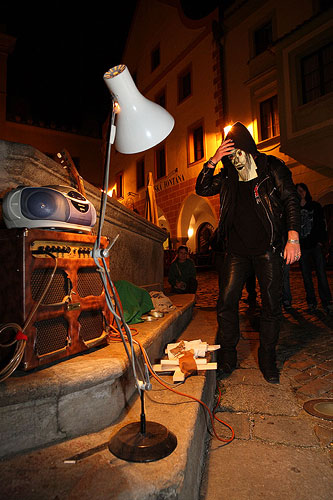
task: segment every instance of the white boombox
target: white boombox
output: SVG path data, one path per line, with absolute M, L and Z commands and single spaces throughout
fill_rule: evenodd
M 3 201 L 3 217 L 7 228 L 45 228 L 84 233 L 89 233 L 96 222 L 96 211 L 94 206 L 78 191 L 70 186 L 51 186 L 32 187 L 20 186 L 6 194 Z

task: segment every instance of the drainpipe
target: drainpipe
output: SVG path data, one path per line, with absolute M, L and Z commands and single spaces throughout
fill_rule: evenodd
M 225 57 L 224 50 L 224 25 L 223 27 L 224 9 L 221 3 L 218 7 L 218 21 L 213 21 L 212 26 L 212 30 L 214 39 L 217 45 L 219 54 L 220 72 L 221 94 L 221 132 L 224 140 L 224 128 L 228 122 L 228 110 L 226 90 L 226 79 L 224 63 Z

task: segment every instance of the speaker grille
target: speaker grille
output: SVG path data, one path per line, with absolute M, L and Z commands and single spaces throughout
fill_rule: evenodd
M 86 268 L 80 268 L 77 273 L 77 291 L 80 297 L 85 297 L 90 295 L 99 296 L 103 293 L 103 286 L 102 281 L 100 275 L 95 268 Z
M 64 270 L 57 269 L 53 278 L 50 286 L 42 302 L 44 304 L 50 304 L 62 302 L 64 296 L 68 294 L 67 289 L 68 282 L 67 280 L 67 276 Z M 37 302 L 41 296 L 51 277 L 53 270 L 49 268 L 45 269 L 35 269 L 32 274 L 31 279 L 31 292 L 33 300 Z
M 104 320 L 103 316 L 102 311 L 98 310 L 93 310 L 91 311 L 85 311 L 81 313 L 78 320 L 81 326 L 80 330 L 80 334 L 84 341 L 88 341 L 101 336 L 103 332 Z
M 66 320 L 62 317 L 58 317 L 36 322 L 34 325 L 36 328 L 35 350 L 38 355 L 43 355 L 61 349 L 65 348 L 67 344 L 67 336 L 68 324 Z

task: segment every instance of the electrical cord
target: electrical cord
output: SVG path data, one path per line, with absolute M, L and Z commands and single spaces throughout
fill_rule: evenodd
M 150 362 L 148 361 L 148 357 L 146 352 L 139 341 L 137 341 L 141 349 L 143 355 L 148 368 L 152 375 L 158 382 L 169 390 L 181 396 L 189 398 L 197 402 L 203 406 L 207 411 L 209 415 L 214 435 L 218 440 L 223 442 L 227 444 L 234 440 L 235 434 L 233 429 L 230 425 L 223 421 L 218 418 L 215 413 L 220 401 L 221 397 L 221 393 L 219 388 L 219 398 L 217 404 L 212 412 L 206 404 L 201 400 L 191 395 L 178 391 L 175 389 L 166 385 L 165 382 L 155 375 L 154 371 L 150 369 Z M 216 432 L 214 423 L 214 419 L 230 429 L 232 434 L 229 439 L 224 439 L 218 436 L 217 432 Z
M 142 345 L 137 339 L 132 341 L 139 346 L 144 358 L 146 364 L 151 374 L 162 386 L 178 395 L 189 398 L 200 404 L 205 408 L 209 415 L 211 423 L 214 436 L 220 441 L 225 442 L 223 443 L 227 444 L 234 440 L 235 434 L 233 428 L 227 423 L 220 419 L 216 416 L 216 412 L 221 400 L 221 392 L 219 386 L 218 388 L 219 396 L 216 404 L 212 412 L 207 405 L 203 401 L 199 399 L 194 396 L 184 393 L 174 388 L 184 383 L 182 382 L 175 384 L 171 384 L 166 381 L 159 376 L 153 369 L 147 353 L 145 349 Z M 231 437 L 227 439 L 224 439 L 218 436 L 215 427 L 214 420 L 216 420 L 223 425 L 228 428 L 231 432 Z M 112 338 L 114 342 L 115 341 L 120 341 L 120 338 L 116 339 L 116 334 L 113 334 Z
M 111 279 L 108 271 L 105 259 L 106 255 L 104 250 L 100 248 L 101 234 L 106 212 L 108 181 L 109 183 L 109 172 L 110 166 L 111 146 L 113 142 L 115 128 L 114 123 L 115 119 L 114 104 L 114 99 L 112 96 L 112 107 L 108 133 L 109 139 L 107 146 L 106 159 L 104 173 L 104 179 L 100 207 L 100 215 L 97 235 L 92 254 L 103 283 L 107 305 L 114 317 L 117 327 L 120 336 L 130 363 L 131 363 L 136 386 L 141 398 L 143 390 L 149 390 L 151 386 L 149 379 L 148 369 L 157 381 L 168 389 L 180 395 L 191 398 L 204 406 L 209 413 L 214 433 L 217 439 L 226 443 L 231 442 L 234 438 L 234 431 L 229 425 L 214 416 L 206 404 L 193 396 L 184 394 L 169 386 L 155 374 L 147 355 L 140 343 L 136 341 L 141 349 L 146 365 L 146 372 L 145 376 L 143 375 L 134 350 L 134 343 L 130 329 L 125 321 L 122 309 L 120 305 Z M 218 437 L 214 425 L 214 418 L 232 430 L 232 436 L 228 441 Z M 142 377 L 142 382 L 137 378 L 136 365 L 138 365 L 140 369 Z M 112 291 L 114 303 L 112 301 L 109 289 Z M 131 355 L 127 346 L 127 342 L 129 343 Z M 99 263 L 101 258 L 103 266 Z M 127 341 L 125 338 L 124 333 L 127 335 Z M 122 324 L 125 331 L 123 333 Z
M 100 245 L 103 225 L 105 217 L 107 201 L 107 194 L 109 178 L 111 147 L 113 143 L 115 130 L 114 121 L 115 123 L 115 114 L 114 107 L 115 101 L 112 96 L 111 103 L 111 118 L 110 116 L 108 135 L 109 139 L 107 144 L 106 159 L 104 169 L 103 189 L 101 194 L 99 219 L 97 235 L 93 249 L 92 256 L 100 273 L 105 293 L 106 302 L 109 309 L 113 315 L 127 355 L 132 368 L 136 386 L 140 395 L 143 389 L 147 389 L 144 376 L 140 364 L 139 367 L 143 383 L 138 379 L 136 367 L 138 363 L 135 353 L 130 330 L 125 321 L 122 309 L 120 306 L 113 284 L 108 271 L 105 259 L 106 255 Z M 129 341 L 130 351 L 127 346 L 122 330 L 123 325 Z M 114 304 L 111 297 L 110 289 L 112 291 Z M 100 265 L 99 259 L 101 259 L 103 266 Z
M 92 255 L 97 267 L 97 271 L 100 273 L 105 293 L 106 303 L 114 318 L 120 336 L 133 371 L 136 386 L 140 396 L 142 391 L 152 389 L 149 378 L 148 367 L 144 368 L 145 374 L 136 356 L 131 332 L 124 318 L 123 311 L 120 304 L 106 264 L 105 258 L 119 235 L 115 238 L 111 245 L 106 249 L 101 249 L 101 235 L 105 217 L 107 201 L 107 194 L 109 178 L 111 151 L 111 147 L 114 141 L 116 127 L 114 126 L 115 120 L 115 99 L 112 95 L 111 104 L 111 115 L 108 130 L 108 140 L 105 160 L 103 186 L 101 197 L 98 229 L 95 243 L 93 248 Z M 140 381 L 137 375 L 136 365 L 138 367 L 141 377 Z M 122 327 L 123 325 L 127 338 L 127 342 L 125 339 Z M 110 289 L 113 296 L 113 300 L 111 299 Z M 128 341 L 130 349 L 128 349 L 127 343 Z M 102 267 L 99 261 L 102 260 Z
M 93 255 L 94 260 L 97 267 L 97 271 L 100 273 L 105 293 L 106 302 L 110 311 L 113 315 L 117 326 L 118 331 L 123 343 L 127 355 L 132 367 L 136 385 L 140 395 L 142 389 L 141 384 L 138 378 L 136 366 L 138 366 L 142 380 L 146 379 L 142 369 L 138 362 L 134 349 L 131 332 L 124 318 L 123 309 L 117 296 L 114 285 L 110 277 L 107 267 L 105 257 L 101 257 L 103 266 L 102 267 L 97 256 Z M 125 331 L 130 348 L 130 352 L 129 350 L 123 333 L 122 324 Z M 111 289 L 113 297 L 111 297 L 110 290 Z
M 149 370 L 154 372 L 156 378 L 157 378 L 166 384 L 175 387 L 179 386 L 183 384 L 183 382 L 171 383 L 164 379 L 159 376 L 153 368 L 146 351 L 145 351 L 150 368 L 151 369 Z M 118 330 L 111 325 L 109 330 L 114 330 L 108 336 L 108 338 L 110 343 L 115 342 L 115 343 L 119 342 L 123 342 L 119 336 Z M 139 332 L 136 329 L 130 328 L 132 335 L 132 337 L 136 336 Z M 140 347 L 138 342 L 134 339 L 133 338 L 133 343 L 135 343 Z M 142 346 L 141 349 L 145 349 Z
M 19 364 L 23 356 L 27 339 L 25 335 L 21 337 L 22 331 L 21 327 L 15 323 L 10 323 L 3 325 L 0 329 L 0 336 L 5 330 L 10 329 L 15 330 L 16 333 L 14 341 L 8 344 L 0 344 L 1 347 L 9 347 L 15 343 L 16 343 L 15 350 L 13 356 L 6 366 L 0 371 L 0 382 L 4 380 L 10 376 L 15 370 Z
M 0 370 L 0 382 L 1 382 L 10 376 L 16 369 L 19 365 L 23 357 L 28 337 L 24 332 L 29 325 L 34 315 L 41 304 L 51 284 L 57 268 L 57 258 L 52 254 L 48 252 L 42 252 L 55 259 L 55 264 L 49 280 L 41 296 L 31 311 L 26 320 L 23 327 L 15 323 L 10 323 L 0 326 L 0 336 L 5 330 L 11 329 L 15 331 L 15 337 L 13 341 L 5 344 L 0 343 L 0 347 L 10 347 L 16 343 L 15 351 L 12 358 L 5 367 Z

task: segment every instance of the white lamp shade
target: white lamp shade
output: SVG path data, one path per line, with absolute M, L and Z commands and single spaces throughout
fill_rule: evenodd
M 161 106 L 145 98 L 138 90 L 126 66 L 120 65 L 112 68 L 104 74 L 104 79 L 106 84 L 114 98 L 118 103 L 120 108 L 116 116 L 116 124 L 115 146 L 118 151 L 126 154 L 142 152 L 153 147 L 165 139 L 174 127 L 174 118 Z

